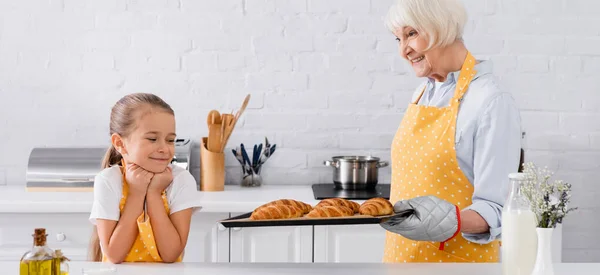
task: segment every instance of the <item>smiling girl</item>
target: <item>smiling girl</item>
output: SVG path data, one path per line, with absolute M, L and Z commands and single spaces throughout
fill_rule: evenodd
M 89 220 L 96 226 L 92 238 L 91 258 L 95 261 L 108 261 L 113 263 L 130 262 L 180 262 L 187 242 L 193 209 L 197 210 L 196 183 L 192 175 L 186 170 L 170 164 L 175 152 L 175 121 L 174 112 L 169 105 L 157 96 L 152 94 L 137 93 L 128 95 L 120 99 L 112 109 L 110 119 L 111 145 L 103 160 L 103 170 L 95 177 L 94 188 L 94 201 Z

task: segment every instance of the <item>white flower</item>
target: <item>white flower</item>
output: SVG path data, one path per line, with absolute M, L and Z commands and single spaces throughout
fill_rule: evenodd
M 545 228 L 550 228 L 554 227 L 559 223 L 561 223 L 566 214 L 577 208 L 567 208 L 570 200 L 571 185 L 559 179 L 553 183 L 549 181 L 553 174 L 546 166 L 544 169 L 538 170 L 534 163 L 525 163 L 523 172 L 527 179 L 521 188 L 523 194 L 530 204 L 532 211 L 536 214 L 538 222 L 538 227 Z

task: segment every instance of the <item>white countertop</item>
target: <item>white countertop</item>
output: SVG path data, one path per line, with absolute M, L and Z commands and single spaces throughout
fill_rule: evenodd
M 389 264 L 325 263 L 309 263 L 303 264 L 287 263 L 283 264 L 279 263 L 190 263 L 164 264 L 127 264 L 113 265 L 100 263 L 82 262 L 69 262 L 71 275 L 81 275 L 83 269 L 90 270 L 114 267 L 117 271 L 109 273 L 89 273 L 89 275 L 95 274 L 112 275 L 136 275 L 175 274 L 179 275 L 214 274 L 222 275 L 239 274 L 249 275 L 254 274 L 317 274 L 362 275 L 367 274 L 380 275 L 441 275 L 501 275 L 501 264 Z M 573 263 L 569 264 L 555 264 L 555 275 L 586 275 L 597 274 L 600 269 L 600 263 L 581 264 Z M 7 274 L 18 274 L 19 266 L 19 261 L 10 261 L 8 262 L 0 262 L 0 270 Z
M 226 186 L 225 191 L 217 192 L 197 192 L 197 198 L 200 206 L 202 206 L 202 212 L 235 212 L 239 213 L 251 211 L 262 204 L 275 200 L 285 198 L 299 200 L 314 206 L 318 201 L 314 199 L 312 190 L 310 185 L 298 185 L 294 186 L 276 185 L 266 186 L 246 188 L 238 186 Z M 83 192 L 28 192 L 24 186 L 4 186 L 0 188 L 0 213 L 89 213 L 92 203 L 93 197 L 93 193 L 89 191 Z M 363 201 L 356 201 L 360 203 Z

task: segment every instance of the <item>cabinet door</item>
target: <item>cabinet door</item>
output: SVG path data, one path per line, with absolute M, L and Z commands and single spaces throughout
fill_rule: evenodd
M 383 258 L 385 238 L 385 230 L 378 225 L 339 225 L 334 226 L 315 226 L 314 231 L 314 262 L 326 263 L 381 263 Z
M 231 228 L 230 262 L 276 262 L 299 263 L 307 263 L 312 262 L 313 239 L 312 238 L 313 226 L 301 226 L 297 227 L 291 226 L 284 226 L 280 227 L 260 227 L 238 228 Z
M 0 214 L 0 260 L 18 260 L 26 251 L 30 250 L 33 242 L 32 236 L 34 228 L 42 227 L 46 229 L 48 235 L 47 242 L 50 249 L 62 249 L 64 254 L 72 260 L 77 261 L 87 260 L 89 242 L 93 228 L 92 224 L 88 220 L 89 214 L 80 213 L 52 214 L 20 214 Z M 229 262 L 229 230 L 219 225 L 217 221 L 228 218 L 229 213 L 204 213 L 200 212 L 193 215 L 188 241 L 183 261 L 188 262 Z
M 207 213 L 199 212 L 193 215 L 188 239 L 183 260 L 185 262 L 229 262 L 229 230 L 218 223 L 218 221 L 229 218 L 229 213 Z
M 62 249 L 63 253 L 73 261 L 82 261 L 87 260 L 87 254 L 93 226 L 88 220 L 89 214 L 83 213 L 56 214 L 48 213 L 40 214 L 30 213 L 0 214 L 0 261 L 12 261 L 19 260 L 23 254 L 31 249 L 33 242 L 32 234 L 35 228 L 45 228 L 47 233 L 47 244 L 50 249 Z

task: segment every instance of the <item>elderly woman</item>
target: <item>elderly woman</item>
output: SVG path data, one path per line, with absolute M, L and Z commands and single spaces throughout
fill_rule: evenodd
M 400 56 L 409 62 L 417 76 L 426 78 L 425 83 L 417 88 L 395 136 L 391 149 L 392 171 L 391 201 L 396 213 L 402 213 L 381 224 L 387 231 L 384 262 L 497 262 L 499 257 L 499 239 L 501 232 L 501 214 L 503 205 L 508 194 L 508 174 L 518 171 L 521 151 L 521 135 L 519 111 L 510 94 L 501 90 L 492 72 L 492 62 L 475 59 L 466 47 L 462 38 L 467 17 L 465 9 L 459 0 L 398 0 L 390 9 L 385 22 L 398 41 Z

